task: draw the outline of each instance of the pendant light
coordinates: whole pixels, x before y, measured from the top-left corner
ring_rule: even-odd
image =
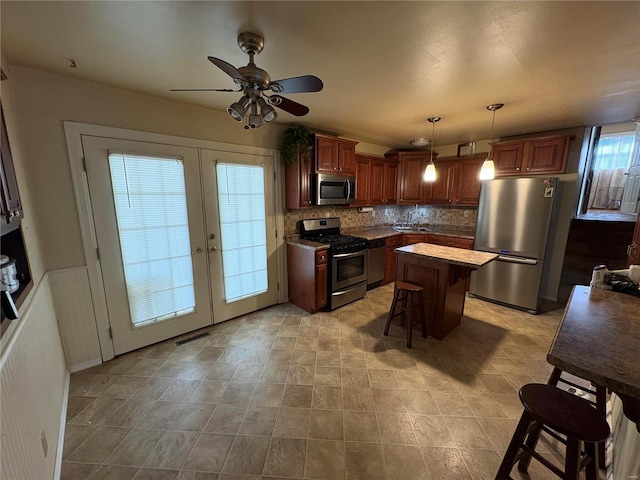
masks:
[[[428,182],[434,182],[437,176],[436,173],[435,165],[433,161],[434,136],[435,128],[435,123],[441,120],[441,117],[430,117],[427,119],[432,125],[432,131],[430,153],[430,162],[425,169],[423,176],[423,181]]]
[[[505,105],[501,103],[497,103],[495,104],[491,104],[486,107],[488,110],[493,112],[493,117],[492,122],[490,142],[490,149],[488,155],[481,168],[480,175],[480,180],[492,180],[495,176],[495,167],[493,159],[492,151],[493,135],[494,131],[495,115],[496,110],[500,109]]]

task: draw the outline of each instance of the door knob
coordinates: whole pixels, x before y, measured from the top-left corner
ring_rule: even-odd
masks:
[[[210,247],[209,251],[212,252],[218,251],[219,249],[215,246],[211,246],[213,247]]]

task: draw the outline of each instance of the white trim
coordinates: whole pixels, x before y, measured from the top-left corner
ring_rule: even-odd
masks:
[[[59,431],[53,479],[58,480],[61,478],[61,474],[63,450],[65,433],[68,402],[70,383],[70,375],[68,371],[65,376],[65,384],[63,390],[63,402],[61,407]]]
[[[146,132],[67,121],[63,121],[73,184],[89,281],[96,320],[97,331],[103,363],[115,357],[113,343],[109,335],[109,321],[107,307],[99,261],[96,256],[96,239],[88,186],[83,166],[82,135],[137,141],[245,154],[250,154],[273,157],[276,180],[275,190],[276,223],[278,234],[276,241],[278,280],[280,287],[278,294],[278,302],[286,302],[286,278],[283,200],[283,182],[279,151],[260,147],[246,146]]]
[[[76,365],[72,365],[68,367],[68,369],[71,374],[100,365],[103,363],[101,358],[96,358]]]

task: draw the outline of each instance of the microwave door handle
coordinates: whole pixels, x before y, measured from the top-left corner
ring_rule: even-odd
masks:
[[[345,181],[347,193],[346,198],[347,201],[349,201],[351,194],[351,183],[347,178]]]

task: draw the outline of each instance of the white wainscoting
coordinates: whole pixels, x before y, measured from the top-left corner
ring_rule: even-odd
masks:
[[[640,434],[637,430],[636,425],[624,416],[622,409],[622,402],[615,394],[611,396],[610,406],[611,410],[611,419],[613,435],[613,463],[608,472],[607,478],[613,480],[638,480],[640,477]]]
[[[88,275],[87,267],[80,267],[56,270],[48,272],[54,307],[59,324],[60,332],[70,371],[72,373],[101,364],[102,360]]]
[[[49,275],[45,274],[28,304],[21,311],[17,326],[3,347],[0,362],[1,441],[0,466],[0,478],[9,480],[30,479],[52,479],[59,475],[60,462],[69,379],[49,281]]]

